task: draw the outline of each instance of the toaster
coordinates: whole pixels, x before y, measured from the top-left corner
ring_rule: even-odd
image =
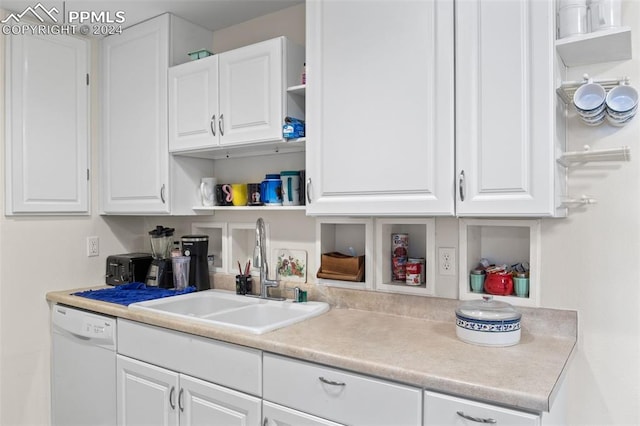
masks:
[[[132,282],[145,282],[146,276],[150,265],[152,261],[152,255],[148,253],[127,253],[125,254],[111,255],[107,257],[106,264],[106,285],[120,285]]]

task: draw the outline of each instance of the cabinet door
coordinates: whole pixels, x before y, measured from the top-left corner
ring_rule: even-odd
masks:
[[[89,213],[89,194],[88,177],[89,169],[88,76],[89,45],[86,40],[64,35],[38,36],[27,33],[18,36],[7,37],[6,123],[7,127],[6,156],[6,211],[8,215],[26,213]]]
[[[554,66],[554,2],[530,0],[459,1],[456,7],[456,115],[457,213],[461,216],[476,215],[539,216],[554,215],[554,173],[556,165],[554,157],[555,115],[553,78]]]
[[[102,41],[103,57],[103,86],[102,90],[103,136],[101,143],[102,209],[105,213],[169,213],[168,192],[167,82],[169,39],[169,15],[162,16],[125,29],[122,34],[107,37]]]
[[[218,128],[218,55],[209,57],[170,68],[168,76],[169,82],[169,148],[171,152],[186,150],[208,148],[217,146],[219,133]]]
[[[220,118],[220,144],[225,146],[241,143],[249,143],[282,139],[283,107],[284,92],[283,81],[283,38],[274,39],[219,54],[220,92],[219,104]]]
[[[180,420],[181,426],[202,425],[223,425],[230,426],[259,425],[261,418],[261,399],[188,376],[181,375],[180,382],[181,387],[180,394]]]
[[[307,214],[398,215],[453,214],[454,133],[453,108],[454,58],[453,43],[453,0],[404,1],[384,0],[369,3],[321,1],[307,3],[307,138],[306,153],[309,201],[307,207]],[[358,22],[358,30],[354,31],[354,22]]]
[[[450,425],[472,425],[478,423],[517,426],[540,426],[540,416],[533,414],[490,405],[473,401],[427,391],[425,392],[424,413],[424,426],[437,425],[443,426]]]
[[[340,424],[314,416],[295,410],[265,401],[263,403],[263,425],[266,426],[340,426]]]
[[[179,388],[179,374],[159,367],[119,355],[117,355],[117,410],[118,426],[139,426],[146,425],[153,426],[178,425],[179,419],[177,407]]]

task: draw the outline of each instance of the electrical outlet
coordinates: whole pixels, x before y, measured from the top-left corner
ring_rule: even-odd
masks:
[[[89,236],[91,237],[87,237],[86,243],[87,255],[88,257],[92,257],[100,255],[99,254],[99,238],[96,236]]]
[[[439,275],[456,275],[456,253],[455,248],[446,248],[442,247],[438,249],[439,269]]]

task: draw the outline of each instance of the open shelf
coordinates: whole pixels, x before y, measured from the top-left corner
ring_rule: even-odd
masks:
[[[428,296],[434,294],[435,286],[435,219],[431,218],[376,218],[375,229],[376,242],[375,249],[376,270],[375,281],[375,289],[380,291]],[[393,233],[408,233],[408,258],[425,258],[425,283],[419,286],[412,286],[405,283],[392,280],[392,246],[391,239]]]
[[[513,305],[538,307],[540,302],[539,280],[540,266],[540,220],[499,220],[461,219],[459,223],[459,246],[460,250],[459,275],[459,296],[460,300],[478,299],[487,293],[473,293],[470,286],[470,271],[478,265],[481,259],[488,259],[491,263],[512,265],[521,262],[529,262],[529,297],[519,297],[515,295],[505,296],[492,296],[496,300],[505,301]]]
[[[220,222],[201,222],[192,224],[192,234],[197,235],[206,235],[209,237],[208,246],[208,255],[214,255],[214,268],[208,272],[224,273],[227,272],[225,264],[227,256],[227,224]]]
[[[324,279],[316,277],[317,271],[309,271],[319,284],[348,288],[365,289],[373,289],[374,276],[373,263],[373,220],[366,218],[350,218],[333,217],[329,218],[316,218],[316,265],[319,269],[321,265],[321,254],[331,252],[339,252],[345,254],[350,254],[350,247],[354,250],[356,255],[365,255],[365,282],[358,282]]]
[[[631,30],[628,26],[622,28],[598,31],[586,34],[567,37],[556,40],[556,49],[566,67],[569,67],[598,63],[627,60],[632,58],[631,42]]]

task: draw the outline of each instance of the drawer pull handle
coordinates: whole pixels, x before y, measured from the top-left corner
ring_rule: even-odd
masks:
[[[468,420],[479,423],[496,424],[497,424],[497,420],[496,420],[492,418],[482,418],[470,416],[461,411],[457,411],[456,413],[461,417]]]
[[[324,383],[329,385],[338,386],[346,386],[346,383],[342,382],[339,382],[326,379],[323,377],[319,377],[319,380]]]

